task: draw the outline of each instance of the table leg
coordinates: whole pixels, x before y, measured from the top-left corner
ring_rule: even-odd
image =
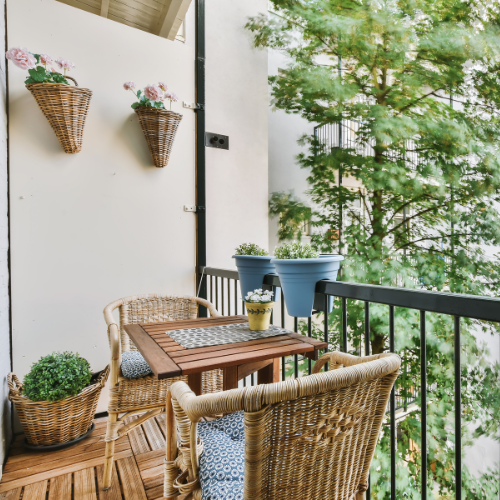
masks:
[[[232,366],[223,369],[223,389],[224,391],[237,388],[238,386],[238,366]]]
[[[264,367],[258,371],[258,384],[265,384],[272,383],[280,381],[280,358],[275,358],[272,363]]]
[[[188,377],[188,384],[192,391],[197,395],[201,395],[202,393],[202,374],[201,372],[199,373],[189,374]]]

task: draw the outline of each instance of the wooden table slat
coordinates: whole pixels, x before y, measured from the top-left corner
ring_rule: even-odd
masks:
[[[249,353],[238,354],[185,363],[178,362],[183,374],[195,373],[201,371],[206,371],[218,368],[223,368],[231,366],[243,364],[252,361],[258,361],[308,352],[314,350],[314,347],[307,343],[300,343],[296,344],[291,344],[281,347],[247,352]]]
[[[178,366],[168,355],[147,333],[140,325],[132,324],[124,327],[125,330],[146,360],[154,373],[158,376],[159,379],[173,377],[181,375],[181,370]]]
[[[260,350],[301,343],[296,339],[289,339],[269,343],[252,345],[241,347],[237,347],[230,349],[201,353],[197,353],[190,355],[176,358],[175,361],[177,364],[200,360],[206,360],[214,358],[222,358],[229,355],[240,354],[259,351]]]
[[[148,333],[151,332],[163,331],[163,332],[180,329],[191,328],[198,328],[231,324],[242,323],[248,322],[248,316],[231,316],[229,317],[201,318],[171,321],[160,323],[152,323],[140,324]]]
[[[228,344],[223,344],[219,345],[180,350],[171,355],[174,360],[181,357],[185,356],[189,356],[193,354],[203,353],[207,353],[215,351],[221,351],[238,347],[244,347],[254,345],[266,344],[266,343],[284,340],[289,340],[289,336],[285,335],[281,335],[279,336],[266,338]]]

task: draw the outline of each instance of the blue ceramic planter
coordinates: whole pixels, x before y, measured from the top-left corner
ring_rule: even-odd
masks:
[[[315,294],[316,283],[322,279],[336,280],[340,264],[344,257],[340,255],[331,255],[312,259],[272,259],[270,262],[276,266],[276,272],[278,273],[283,291],[288,313],[292,316],[301,317],[311,317],[312,313]]]
[[[251,291],[262,288],[264,276],[270,273],[276,273],[275,265],[271,263],[272,256],[257,256],[233,255],[233,257],[236,261],[236,265],[238,269],[242,298],[243,298]]]

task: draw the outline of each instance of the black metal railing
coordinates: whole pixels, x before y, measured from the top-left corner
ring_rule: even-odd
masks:
[[[393,388],[388,413],[390,423],[391,481],[391,500],[396,500],[396,411],[401,410],[406,411],[414,405],[420,396],[421,430],[421,443],[420,450],[427,450],[427,396],[429,389],[427,382],[426,332],[427,322],[426,313],[437,313],[453,317],[455,416],[454,428],[455,438],[455,500],[462,500],[462,444],[461,435],[462,413],[461,390],[461,317],[500,323],[500,299],[486,297],[352,283],[324,280],[317,283],[316,290],[315,308],[320,304],[323,311],[328,311],[329,297],[333,296],[341,299],[342,306],[341,351],[347,352],[348,344],[347,299],[364,302],[364,337],[358,347],[358,354],[370,355],[370,304],[382,304],[388,306],[387,312],[389,321],[389,352],[395,352],[395,308],[405,308],[419,311],[420,345],[420,379],[414,387],[401,396]],[[245,314],[245,303],[238,298],[238,271],[208,267],[202,267],[200,273],[207,287],[207,297],[223,315]],[[287,365],[290,371],[293,364],[293,376],[300,377],[299,362],[307,363],[307,373],[311,372],[312,362],[295,355],[289,360],[282,358],[282,379],[286,379]],[[421,499],[427,500],[427,452],[421,452],[421,482],[422,486]],[[279,276],[269,273],[264,279],[263,288],[277,290],[280,286]],[[279,322],[283,328],[287,318],[282,291],[280,295]],[[329,321],[323,321],[323,339],[328,345],[330,340]],[[308,336],[312,336],[313,326],[311,318],[307,318],[306,332]],[[293,317],[293,327],[296,332],[299,327],[299,318]],[[277,325],[278,311],[274,310],[272,322]],[[252,374],[249,381],[253,385],[255,380]]]

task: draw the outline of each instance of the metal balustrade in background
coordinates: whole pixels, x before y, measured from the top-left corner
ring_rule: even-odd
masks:
[[[341,350],[347,353],[348,346],[347,299],[364,302],[364,334],[358,347],[357,354],[370,355],[370,304],[387,304],[389,331],[389,352],[395,352],[395,308],[405,308],[419,311],[420,323],[420,378],[419,387],[414,387],[409,394],[400,395],[393,388],[388,413],[390,428],[391,474],[391,500],[396,500],[396,413],[399,409],[407,413],[414,406],[417,398],[421,395],[421,450],[427,450],[427,395],[430,389],[427,382],[426,331],[426,313],[434,313],[453,316],[454,335],[455,447],[456,500],[462,500],[462,455],[461,422],[462,415],[461,402],[461,317],[500,323],[500,299],[485,297],[401,288],[323,280],[317,283],[315,305],[320,299],[323,305],[322,309],[327,310],[330,296],[341,298],[342,306],[342,333]],[[238,271],[208,267],[200,268],[201,279],[206,281],[207,297],[223,315],[245,314],[245,305],[239,296]],[[291,318],[286,314],[282,291],[276,298],[277,302],[272,319],[273,324],[299,331],[299,318]],[[293,377],[300,377],[299,363],[307,363],[307,373],[311,373],[313,362],[295,354],[290,361],[282,357],[281,369],[282,379],[287,377],[287,367],[293,367]],[[263,288],[281,291],[279,277],[269,273],[264,279]],[[421,463],[422,485],[427,485],[427,454],[422,452]],[[331,341],[328,321],[323,321],[323,339],[327,344]],[[311,318],[307,318],[306,330],[309,337],[313,335],[313,322]],[[243,385],[256,383],[253,375],[243,380]],[[421,500],[427,500],[427,488],[422,487]],[[293,322],[293,326],[286,326],[287,319]],[[402,377],[406,368],[402,367]]]

